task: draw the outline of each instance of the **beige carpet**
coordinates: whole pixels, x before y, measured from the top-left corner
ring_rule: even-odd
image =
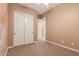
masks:
[[[9,49],[8,52],[7,56],[79,56],[79,53],[77,53],[67,49],[54,45],[51,44],[46,42],[40,42],[42,41],[38,42],[32,44],[19,46]]]

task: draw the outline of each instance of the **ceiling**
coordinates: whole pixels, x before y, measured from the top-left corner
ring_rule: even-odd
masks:
[[[49,3],[48,5],[43,3],[20,3],[21,5],[35,9],[39,15],[40,15],[53,8],[59,5],[59,3]]]

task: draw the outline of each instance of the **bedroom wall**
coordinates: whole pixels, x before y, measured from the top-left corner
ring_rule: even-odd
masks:
[[[0,56],[4,56],[6,52],[7,48],[7,28],[8,16],[8,5],[6,4],[0,3]]]
[[[61,44],[62,45],[64,45],[71,48],[79,50],[79,4],[77,4],[71,3],[73,4],[69,3],[71,4],[61,4],[58,6],[54,8],[42,15],[44,18],[44,16],[47,17],[46,23],[47,21],[46,26],[46,40]]]

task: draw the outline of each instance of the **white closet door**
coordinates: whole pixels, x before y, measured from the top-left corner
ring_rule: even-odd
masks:
[[[24,25],[25,15],[24,14],[20,12],[14,11],[14,46],[16,46],[24,44]]]
[[[33,43],[33,16],[28,14],[26,14],[25,25],[25,44]]]

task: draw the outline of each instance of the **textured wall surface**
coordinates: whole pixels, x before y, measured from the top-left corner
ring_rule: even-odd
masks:
[[[72,3],[74,4],[62,4],[45,13],[45,14],[42,15],[47,17],[46,30],[47,30],[46,33],[47,35],[46,36],[47,40],[55,42],[69,47],[79,50],[79,4],[76,4]]]
[[[0,55],[5,55],[7,48],[7,34],[6,36],[7,32],[7,27],[8,15],[8,5],[6,4],[0,4]]]

